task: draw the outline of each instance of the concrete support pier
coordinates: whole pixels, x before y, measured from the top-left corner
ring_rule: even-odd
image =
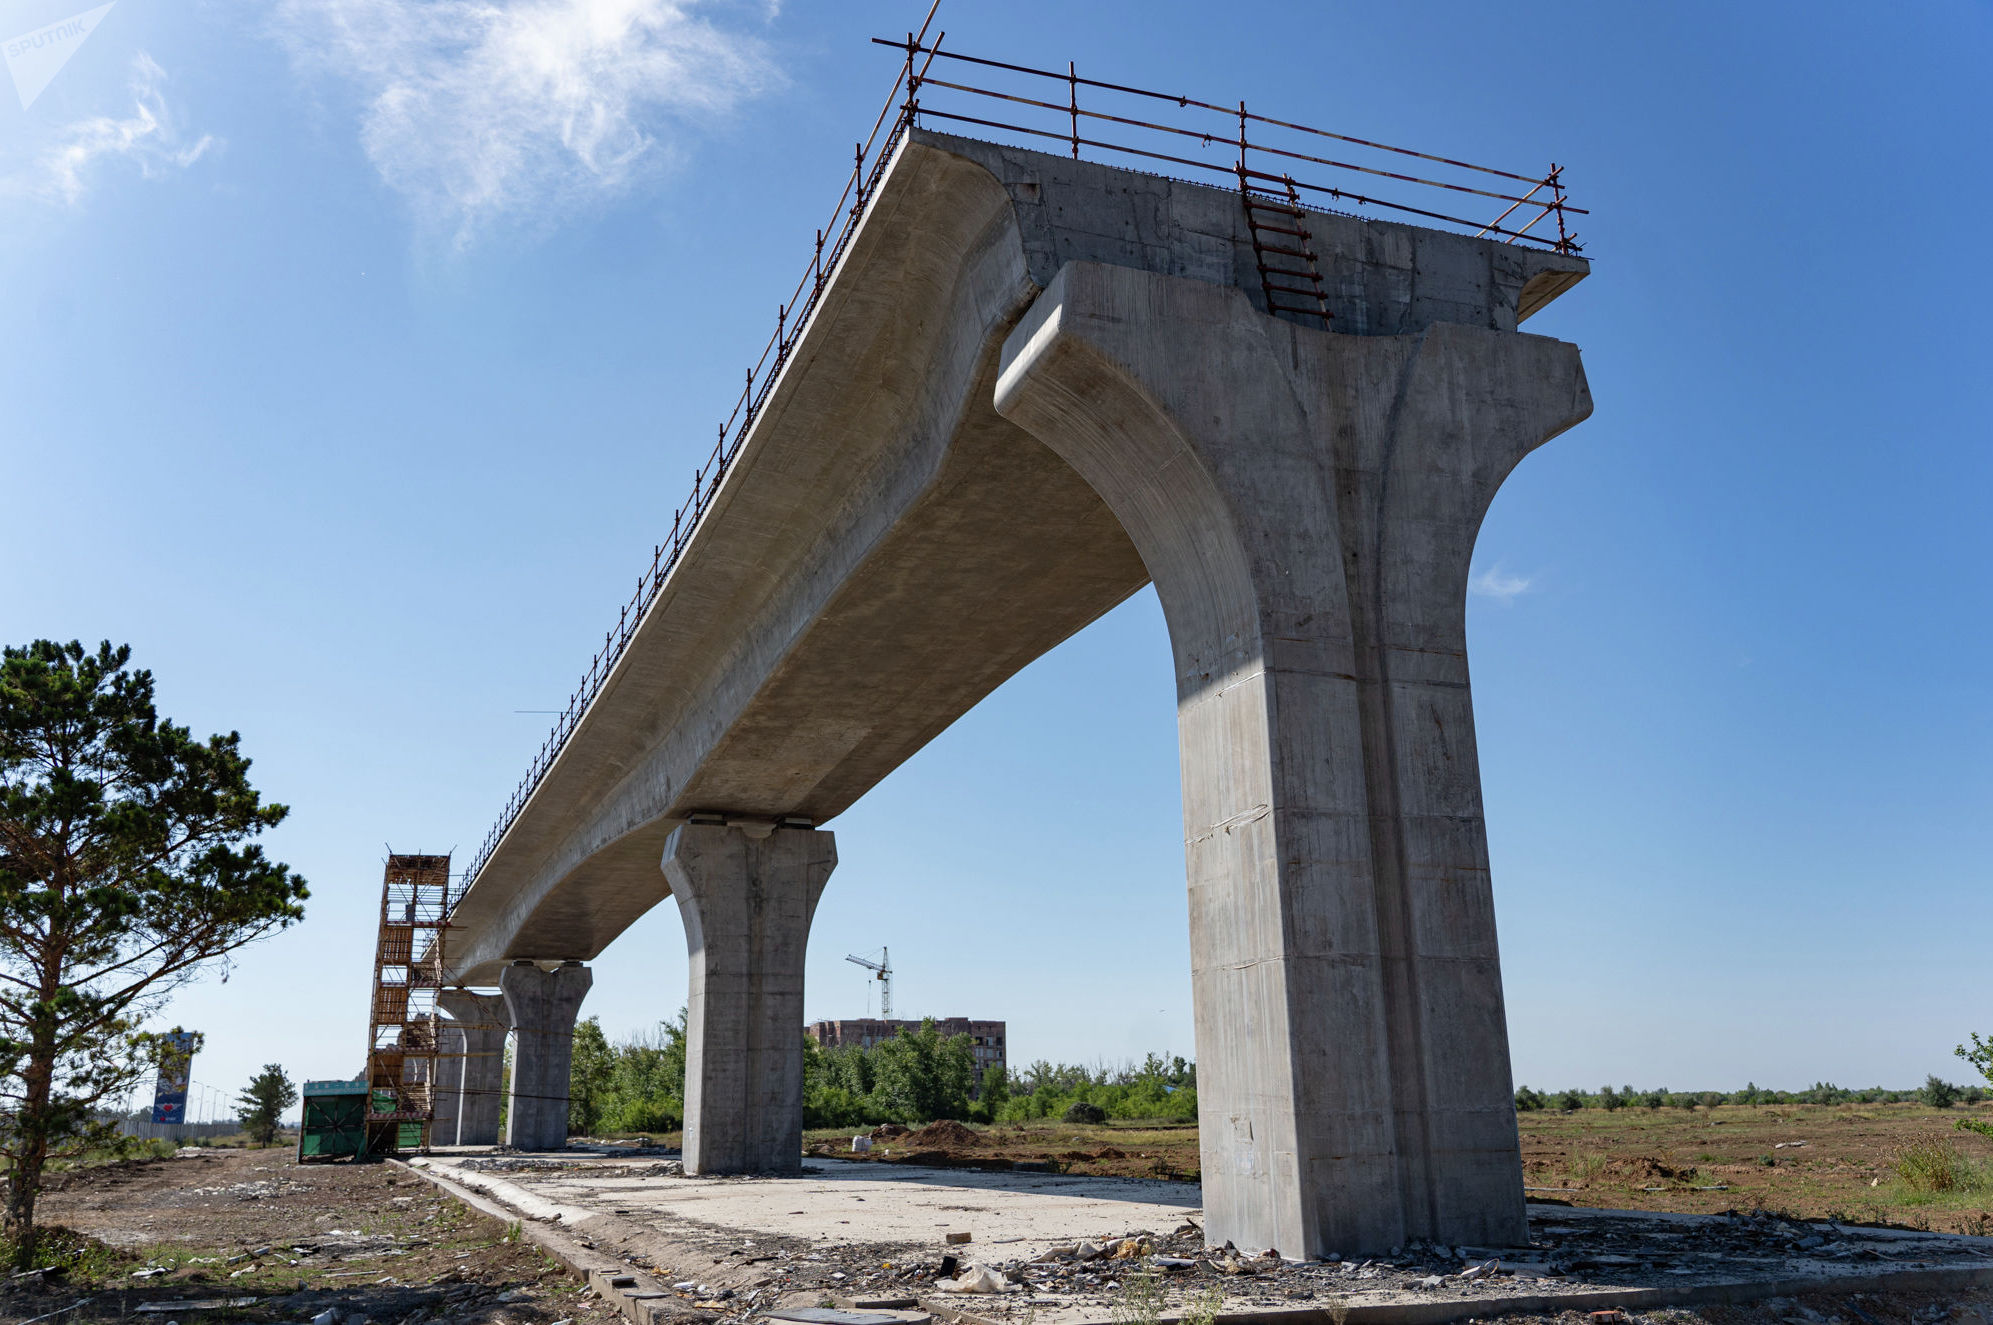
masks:
[[[1526,453],[1588,416],[1592,407],[1576,347],[1547,338],[1438,321],[1401,336],[1319,332],[1256,311],[1238,288],[1077,261],[1065,266],[1004,343],[995,407],[1071,463],[1121,520],[1154,580],[1168,623],[1177,672],[1207,1239],[1296,1256],[1376,1254],[1415,1238],[1490,1247],[1528,1240],[1465,648],[1465,602],[1470,558],[1479,525],[1500,484]]]
[[[566,1145],[573,1030],[580,1005],[592,983],[592,973],[579,962],[568,962],[548,972],[529,961],[517,961],[500,973],[500,986],[513,1038],[513,1063],[506,1111],[505,1144],[521,1150],[557,1150]]]
[[[450,1020],[445,1023],[445,1050],[464,1054],[453,1069],[460,1090],[451,1107],[453,1121],[446,1132],[439,1103],[438,1122],[432,1129],[432,1142],[444,1145],[496,1145],[498,1141],[505,1041],[510,1024],[502,995],[478,995],[465,990],[443,990],[438,997],[439,1006]],[[443,1079],[447,1086],[452,1076],[452,1066],[446,1066]]]
[[[447,1020],[438,1026],[438,1057],[436,1061],[436,1086],[432,1096],[432,1115],[430,1127],[430,1144],[435,1145],[455,1145],[461,1099],[463,1065],[461,1032]]]
[[[687,1174],[765,1173],[790,1175],[801,1171],[804,958],[814,909],[836,862],[834,833],[737,820],[725,824],[691,823],[675,829],[664,848],[661,866],[679,905],[688,944],[690,977],[683,1160]]]

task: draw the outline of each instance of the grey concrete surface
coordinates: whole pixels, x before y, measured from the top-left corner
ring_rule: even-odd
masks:
[[[1589,270],[1581,259],[1393,223],[1311,214],[1337,331],[1325,334],[1267,314],[1238,195],[1110,167],[917,131],[900,149],[681,561],[564,750],[454,911],[454,979],[487,984],[514,958],[588,960],[684,880],[657,867],[671,835],[698,815],[826,823],[1013,673],[1155,578],[1177,657],[1207,1182],[1215,1231],[1293,1255],[1380,1250],[1412,1235],[1499,1243],[1519,1225],[1521,1193],[1464,645],[1465,572],[1481,513],[1517,460],[1590,409],[1575,349],[1515,329]],[[722,1136],[709,1109],[695,1128],[701,1163],[780,1161],[767,1139]],[[718,916],[716,887],[688,907]]]
[[[1032,1264],[1052,1247],[1145,1232],[1157,1237],[1201,1219],[1197,1184],[956,1170],[812,1160],[799,1177],[750,1182],[675,1176],[675,1164],[612,1154],[484,1157],[461,1153],[411,1160],[410,1169],[522,1232],[588,1275],[592,1287],[636,1325],[681,1322],[691,1302],[724,1291],[738,1314],[830,1299],[851,1310],[913,1294],[920,1308],[944,1319],[1082,1324],[1121,1318],[1127,1262]],[[1810,1226],[1724,1217],[1534,1206],[1529,1249],[1465,1248],[1386,1260],[1272,1264],[1247,1256],[1257,1272],[1236,1276],[1179,1268],[1161,1274],[1164,1323],[1213,1309],[1204,1295],[1216,1289],[1218,1321],[1423,1325],[1600,1310],[1649,1311],[1674,1305],[1744,1303],[1814,1293],[1949,1293],[1980,1299],[1993,1281],[1993,1239],[1819,1223]],[[1020,1275],[1027,1291],[1000,1297],[948,1293],[931,1278],[943,1253]],[[1941,1317],[1946,1303],[1869,1301],[1876,1316]],[[1774,1300],[1765,1319],[1803,1318]],[[1811,1250],[1792,1247],[1802,1231],[1818,1232]],[[1499,1267],[1485,1276],[1461,1273],[1491,1260]],[[926,1268],[909,1280],[882,1268]],[[967,1244],[944,1242],[949,1233],[969,1233]]]
[[[503,969],[499,980],[512,1038],[512,1070],[506,1099],[505,1144],[522,1149],[557,1149],[566,1145],[573,1033],[579,1007],[592,983],[592,971],[572,961],[549,970],[521,960]]]
[[[447,1139],[438,1128],[432,1128],[432,1142],[439,1145],[492,1145],[498,1143],[503,1083],[503,1058],[509,1025],[503,995],[481,995],[465,990],[441,990],[437,1002],[460,1041],[463,1058],[456,1072],[460,1095],[451,1108],[455,1128]]]
[[[496,1196],[529,1217],[581,1228],[587,1219],[617,1210],[636,1218],[732,1232],[735,1238],[766,1235],[838,1245],[943,1246],[946,1232],[971,1234],[966,1256],[1032,1257],[1076,1237],[1175,1227],[1200,1214],[1199,1186],[1193,1182],[936,1169],[910,1165],[804,1160],[790,1176],[745,1182],[690,1175],[662,1179],[645,1172],[656,1164],[570,1152],[559,1157],[561,1168],[536,1168],[529,1157],[515,1161],[520,1167],[484,1168],[477,1156],[458,1154],[427,1156],[430,1170]]]
[[[834,834],[754,823],[729,825],[694,823],[679,827],[667,841],[661,862],[684,921],[690,973],[683,1155],[686,1171],[695,1174],[800,1172],[803,1113],[802,1048],[804,965],[810,922],[836,860]]]
[[[1592,407],[1576,348],[1553,340],[1442,322],[1393,337],[1318,332],[1262,315],[1235,289],[1103,264],[1070,263],[1007,340],[995,406],[1068,460],[1115,510],[1155,579],[1176,659],[1206,1202],[1212,1238],[1299,1255],[1384,1251],[1415,1238],[1501,1247],[1524,1240],[1524,1202],[1466,660],[1465,599],[1474,537],[1500,483],[1529,451],[1588,416]]]

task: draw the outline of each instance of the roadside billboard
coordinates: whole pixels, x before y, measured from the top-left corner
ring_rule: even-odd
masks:
[[[182,1124],[186,1122],[186,1103],[190,1079],[192,1057],[197,1036],[190,1032],[175,1032],[161,1037],[163,1041],[151,1120],[155,1124]]]

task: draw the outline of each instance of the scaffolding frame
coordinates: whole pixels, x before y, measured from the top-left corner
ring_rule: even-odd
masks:
[[[386,1154],[405,1149],[429,1150],[438,1076],[440,1016],[438,1000],[446,975],[445,958],[450,902],[450,855],[389,855],[385,868],[372,993],[366,1076],[369,1091],[367,1115],[368,1154]]]

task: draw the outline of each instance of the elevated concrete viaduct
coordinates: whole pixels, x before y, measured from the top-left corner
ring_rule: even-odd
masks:
[[[1523,1201],[1463,633],[1468,562],[1482,515],[1513,466],[1591,410],[1576,347],[1517,332],[1518,324],[1587,273],[1580,258],[1411,226],[1311,212],[1334,331],[1268,314],[1239,194],[1086,162],[909,130],[713,504],[586,715],[453,912],[455,980],[504,988],[519,1057],[554,1052],[553,998],[522,1009],[527,967],[587,962],[665,895],[678,895],[692,958],[687,1160],[692,1172],[793,1171],[799,1165],[801,985],[808,924],[837,857],[826,823],[1020,668],[1154,580],[1167,618],[1177,670],[1208,1237],[1300,1256],[1380,1251],[1416,1236],[1482,1245],[1523,1240]],[[538,1063],[513,1081],[555,1080]]]

